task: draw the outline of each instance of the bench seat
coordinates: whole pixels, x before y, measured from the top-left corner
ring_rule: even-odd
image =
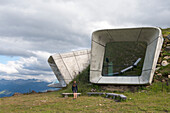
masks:
[[[106,93],[106,97],[107,99],[110,95],[114,100],[116,97],[120,97],[122,100],[126,100],[128,98],[126,96],[122,94],[110,93]]]
[[[68,95],[73,95],[75,93],[63,93],[61,94],[65,97],[68,97]],[[81,93],[77,93],[77,96],[81,95]]]
[[[102,92],[87,92],[87,93],[89,96],[94,95],[101,95],[99,96],[106,94]]]

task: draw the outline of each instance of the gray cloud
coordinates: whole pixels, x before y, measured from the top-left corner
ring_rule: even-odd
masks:
[[[170,7],[169,9],[170,1],[166,0],[163,2],[160,0],[151,0],[147,1],[145,0],[141,1],[137,0],[128,1],[124,0],[117,1],[107,0],[108,1],[98,0],[100,1],[92,0],[91,2],[74,0],[70,1],[56,0],[42,0],[32,1],[34,0],[27,1],[16,0],[12,1],[3,1],[0,7],[0,37],[17,38],[21,38],[25,41],[29,42],[31,44],[25,49],[34,50],[38,50],[52,52],[69,51],[72,49],[80,48],[81,47],[86,48],[90,48],[90,36],[93,30],[102,28],[106,28],[108,26],[100,25],[104,22],[108,23],[113,28],[121,27],[142,26],[151,26],[168,27],[170,24]]]
[[[49,67],[47,63],[47,59],[50,54],[61,52],[67,52],[73,50],[84,48],[90,48],[91,33],[98,29],[128,27],[147,26],[170,27],[170,1],[168,0],[160,1],[162,0],[133,0],[129,1],[125,0],[93,0],[89,1],[71,0],[16,0],[0,0],[0,55],[14,56],[18,56],[28,60],[20,60],[14,63],[17,67],[20,64],[17,62],[22,62],[20,69],[14,67],[10,68],[14,70],[10,73],[17,71],[19,72],[7,76],[28,76],[28,77],[41,75],[48,76],[48,73],[52,72]],[[1,65],[5,67],[3,72],[0,68],[0,72],[1,70],[0,76],[9,70],[5,69],[9,65]],[[26,61],[35,57],[36,61],[32,63]],[[45,53],[46,57],[42,58],[42,57]],[[37,56],[36,52],[39,53]]]

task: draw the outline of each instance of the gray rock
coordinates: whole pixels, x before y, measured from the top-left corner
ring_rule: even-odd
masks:
[[[155,69],[156,71],[160,69],[160,67],[158,67]]]
[[[162,74],[160,73],[156,74],[159,76],[162,76]]]
[[[168,59],[166,60],[170,59],[170,56],[165,56],[164,59]]]
[[[163,66],[167,66],[169,63],[168,64],[167,60],[163,60],[161,64]]]

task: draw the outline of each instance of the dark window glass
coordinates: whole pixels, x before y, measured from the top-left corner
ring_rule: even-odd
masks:
[[[137,76],[141,75],[144,59],[147,46],[148,45],[144,42],[111,42],[106,44],[105,53],[103,64],[103,68],[102,73],[103,76],[126,76],[124,75],[131,76]]]

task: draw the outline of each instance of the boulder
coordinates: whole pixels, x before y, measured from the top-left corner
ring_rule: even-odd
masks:
[[[170,56],[165,56],[164,59],[168,59],[166,60],[170,59]]]
[[[162,74],[160,73],[156,74],[159,76],[162,76]]]
[[[24,95],[21,93],[16,93],[18,92],[15,93],[11,96],[15,96]]]
[[[161,64],[163,66],[167,66],[169,63],[168,64],[167,60],[163,60]]]

